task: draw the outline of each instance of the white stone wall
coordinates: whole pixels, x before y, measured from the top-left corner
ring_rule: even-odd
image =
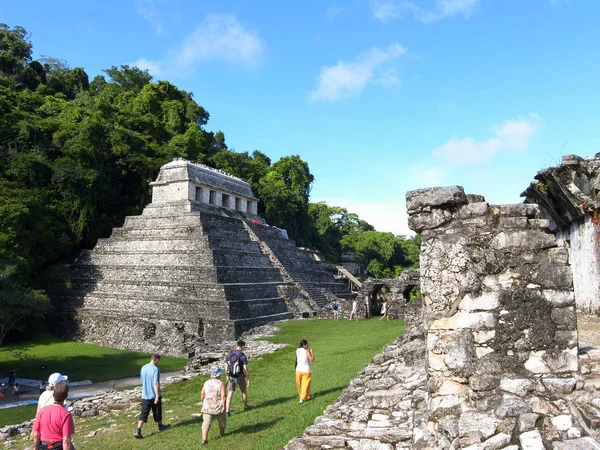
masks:
[[[152,203],[172,202],[191,198],[189,192],[191,188],[190,183],[186,181],[178,181],[170,183],[154,185],[152,191]]]
[[[574,286],[577,309],[585,313],[596,314],[600,313],[600,245],[598,238],[600,235],[600,227],[593,223],[591,216],[586,216],[583,224],[575,223],[571,225],[570,229],[559,234],[559,237],[570,243],[569,254]]]

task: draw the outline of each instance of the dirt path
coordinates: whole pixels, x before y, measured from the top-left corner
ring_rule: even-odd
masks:
[[[139,377],[128,377],[119,379],[111,380],[83,385],[71,386],[68,393],[78,396],[85,396],[85,394],[92,394],[110,389],[117,389],[141,385]],[[40,393],[38,388],[29,386],[21,385],[20,401],[35,400],[39,398]],[[14,401],[12,393],[12,389],[8,389],[5,400],[5,406],[7,406]],[[165,379],[167,377],[179,374],[179,371],[172,371],[170,372],[161,372],[161,379]],[[16,382],[19,382],[18,377]]]

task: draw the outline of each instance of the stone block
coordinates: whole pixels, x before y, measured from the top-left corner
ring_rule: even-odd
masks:
[[[545,446],[544,446],[542,438],[538,430],[533,430],[521,434],[519,437],[519,441],[523,450],[545,450]]]
[[[500,381],[498,377],[493,375],[472,375],[469,380],[469,387],[475,391],[488,391],[494,389],[498,386]]]
[[[543,351],[531,352],[529,358],[525,364],[525,368],[535,374],[561,373],[576,372],[578,368],[577,348],[553,351]]]
[[[463,206],[457,213],[457,218],[466,218],[476,216],[482,216],[486,214],[488,210],[488,202],[473,202],[475,203],[470,203]]]
[[[515,398],[506,398],[499,406],[496,411],[496,415],[501,418],[512,417],[516,417],[521,414],[531,412],[530,407],[522,400]]]
[[[501,422],[501,420],[488,414],[471,410],[467,410],[461,414],[459,422],[459,435],[462,436],[466,435],[472,432],[480,432],[483,439],[487,439],[495,434],[496,428]]]
[[[492,328],[496,325],[497,319],[493,313],[487,312],[478,312],[474,313],[464,312],[459,312],[452,316],[452,317],[435,320],[431,326],[431,329],[436,330],[446,330],[469,329],[477,330],[483,328]]]
[[[469,294],[465,295],[459,304],[459,309],[461,310],[470,312],[475,311],[486,311],[493,310],[499,307],[499,296],[498,292],[492,292],[484,292],[479,296],[473,297]]]
[[[475,343],[479,344],[483,344],[493,340],[496,334],[496,330],[485,330],[481,331],[477,331],[473,332],[473,338]]]
[[[495,450],[504,449],[509,443],[511,439],[511,435],[504,433],[500,433],[491,437],[482,443],[482,448],[485,450]]]
[[[528,219],[525,217],[500,217],[499,224],[500,228],[515,228],[526,229],[528,225]]]
[[[552,443],[552,450],[600,450],[600,444],[590,436],[581,438],[563,442],[556,442]]]
[[[523,413],[518,416],[518,429],[521,433],[533,430],[536,426],[536,423],[540,415],[533,413]]]
[[[554,235],[535,230],[521,230],[517,231],[502,231],[493,238],[490,243],[491,248],[500,250],[511,249],[517,249],[518,251],[543,249],[555,246],[555,239]]]
[[[551,304],[556,307],[566,307],[575,305],[575,293],[571,290],[563,290],[547,289],[542,290],[542,294],[547,301]]]
[[[577,328],[577,319],[574,307],[566,307],[562,308],[553,308],[551,312],[551,317],[554,323],[561,327],[573,330]]]
[[[528,223],[531,228],[536,228],[540,229],[545,230],[550,228],[550,220],[546,219],[528,219]]]
[[[573,425],[572,416],[570,415],[558,415],[560,416],[555,416],[550,419],[552,424],[557,430],[562,431],[566,431],[572,427]]]
[[[414,211],[419,211],[426,207],[440,207],[446,205],[454,205],[467,204],[468,200],[462,187],[458,186],[449,186],[447,187],[437,187],[427,188],[410,191],[406,193],[406,204],[409,214]]]
[[[494,205],[490,208],[493,208],[495,214],[502,216],[509,217],[521,217],[536,218],[539,213],[539,208],[537,204],[523,203],[514,204]]]
[[[468,385],[447,379],[445,379],[441,384],[437,392],[440,395],[449,395],[462,396],[466,394],[468,390]]]
[[[409,228],[419,233],[425,230],[429,230],[434,229],[442,225],[451,220],[452,216],[448,211],[438,209],[434,209],[433,211],[425,213],[414,213],[409,216],[408,221]]]
[[[569,254],[567,249],[563,247],[558,247],[554,248],[550,248],[548,251],[548,257],[550,262],[554,264],[561,265],[565,265],[569,263]]]
[[[500,384],[500,389],[506,392],[514,394],[521,397],[525,397],[528,393],[534,390],[537,384],[532,380],[527,378],[517,378],[510,376],[506,376],[501,379]]]
[[[575,388],[577,380],[574,378],[543,378],[542,382],[544,386],[550,394],[556,397],[567,395],[573,392]]]

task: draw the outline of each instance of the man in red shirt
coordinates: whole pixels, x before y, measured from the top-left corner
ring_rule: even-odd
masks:
[[[34,433],[34,450],[72,450],[72,445],[71,436],[74,432],[74,426],[72,417],[69,411],[66,410],[63,404],[68,395],[69,387],[65,382],[59,382],[54,387],[53,395],[54,397],[54,403],[39,410],[36,416],[33,429]]]

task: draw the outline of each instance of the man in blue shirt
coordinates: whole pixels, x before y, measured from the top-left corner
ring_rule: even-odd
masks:
[[[143,438],[141,431],[143,424],[147,421],[150,410],[152,410],[153,418],[158,425],[158,431],[163,431],[171,426],[169,425],[162,425],[162,403],[160,383],[160,371],[158,367],[160,360],[160,356],[157,352],[151,355],[151,361],[142,367],[140,375],[142,386],[142,411],[140,415],[136,432],[134,436],[138,439]]]

